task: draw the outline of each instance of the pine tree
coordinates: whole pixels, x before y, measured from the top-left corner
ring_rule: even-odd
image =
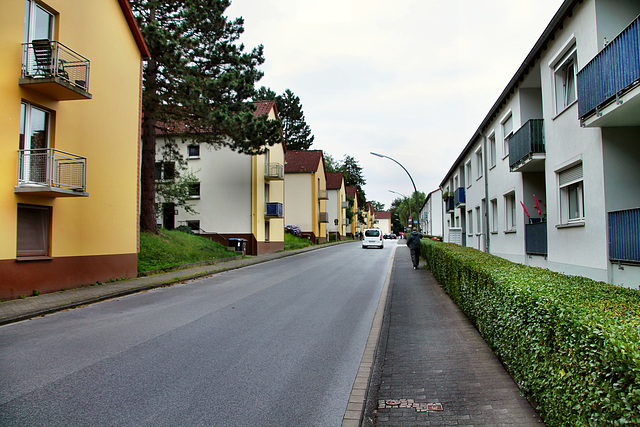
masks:
[[[281,95],[276,95],[274,91],[265,87],[261,87],[257,92],[254,99],[259,100],[275,100],[279,116],[282,123],[282,130],[287,149],[292,150],[308,150],[314,141],[314,137],[309,126],[306,121],[300,100],[289,88]]]
[[[247,53],[238,41],[244,29],[242,17],[229,22],[223,14],[230,4],[230,0],[129,0],[151,54],[143,70],[144,87],[143,100],[140,226],[142,231],[156,232],[154,167],[156,151],[155,140],[157,131],[174,135],[176,139],[185,139],[228,147],[238,152],[249,154],[260,152],[261,148],[281,141],[278,121],[270,121],[266,116],[255,117],[253,104],[248,102],[255,92],[254,84],[264,75],[258,68],[264,61],[262,44]]]

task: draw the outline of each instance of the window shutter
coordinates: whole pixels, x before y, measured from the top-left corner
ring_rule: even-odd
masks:
[[[583,170],[582,163],[579,164],[559,173],[559,185],[562,186],[569,184],[573,182],[581,180],[583,177]]]

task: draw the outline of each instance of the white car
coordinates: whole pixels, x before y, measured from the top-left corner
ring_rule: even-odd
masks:
[[[364,249],[368,247],[377,247],[381,249],[384,247],[383,234],[380,229],[372,228],[374,229],[366,229],[363,234],[362,247]]]

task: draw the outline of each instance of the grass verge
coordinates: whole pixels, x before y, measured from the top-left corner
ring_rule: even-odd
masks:
[[[179,265],[230,257],[237,256],[236,252],[230,251],[224,246],[216,242],[197,236],[174,230],[161,229],[159,234],[141,233],[140,238],[140,252],[138,256],[138,273],[145,272]]]
[[[314,245],[308,239],[304,238],[297,237],[289,233],[285,233],[285,238],[284,247],[285,251],[290,250],[300,249]]]

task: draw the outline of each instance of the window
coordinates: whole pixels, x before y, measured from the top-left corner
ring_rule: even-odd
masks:
[[[154,176],[156,181],[170,181],[175,179],[175,162],[156,162],[155,165]]]
[[[200,158],[200,146],[198,145],[189,145],[188,148],[188,156],[190,159],[199,158]]]
[[[483,156],[482,149],[481,147],[475,152],[476,162],[476,179],[480,179],[482,177],[483,173]]]
[[[24,22],[25,24],[23,38],[24,43],[29,43],[35,40],[53,40],[54,24],[54,18],[52,14],[34,1],[30,0],[26,0],[25,7],[25,17]]]
[[[509,141],[513,134],[513,124],[512,115],[510,114],[502,121],[503,141],[503,158],[506,158],[509,154]]]
[[[459,187],[459,180],[458,175],[455,175],[454,178],[454,183],[453,185],[454,191],[458,189]]]
[[[186,223],[190,230],[194,232],[199,232],[200,230],[200,221],[198,220],[187,220]]]
[[[20,122],[19,150],[25,150],[21,152],[20,176],[20,180],[26,182],[45,183],[47,180],[47,148],[49,148],[50,113],[27,103],[21,103]]]
[[[476,234],[482,234],[482,222],[481,209],[479,206],[475,208],[476,214]]]
[[[466,171],[465,172],[466,182],[466,186],[469,187],[472,185],[472,172],[471,161],[468,161],[465,166]]]
[[[49,253],[49,241],[51,221],[51,207],[18,204],[17,211],[17,257],[38,256],[47,256]]]
[[[505,202],[505,219],[506,217],[505,231],[516,231],[516,208],[515,191],[510,193],[504,196]]]
[[[492,167],[496,166],[496,147],[495,132],[488,137],[489,141],[489,153],[490,167]]]
[[[558,176],[559,180],[560,206],[561,224],[566,224],[584,221],[585,216],[584,211],[583,172],[582,163],[580,163],[563,171],[559,172]]]
[[[491,209],[491,232],[494,233],[498,231],[498,206],[497,199],[493,199],[490,201]]]
[[[190,199],[199,199],[200,197],[200,184],[201,183],[197,182],[196,183],[192,183],[188,184],[188,195]]]
[[[554,69],[555,98],[556,102],[556,114],[559,114],[575,102],[577,98],[576,89],[576,68],[577,56],[575,46],[575,44],[569,51],[558,63]]]
[[[473,212],[472,210],[468,210],[467,213],[467,234],[470,236],[474,235],[473,234]]]

